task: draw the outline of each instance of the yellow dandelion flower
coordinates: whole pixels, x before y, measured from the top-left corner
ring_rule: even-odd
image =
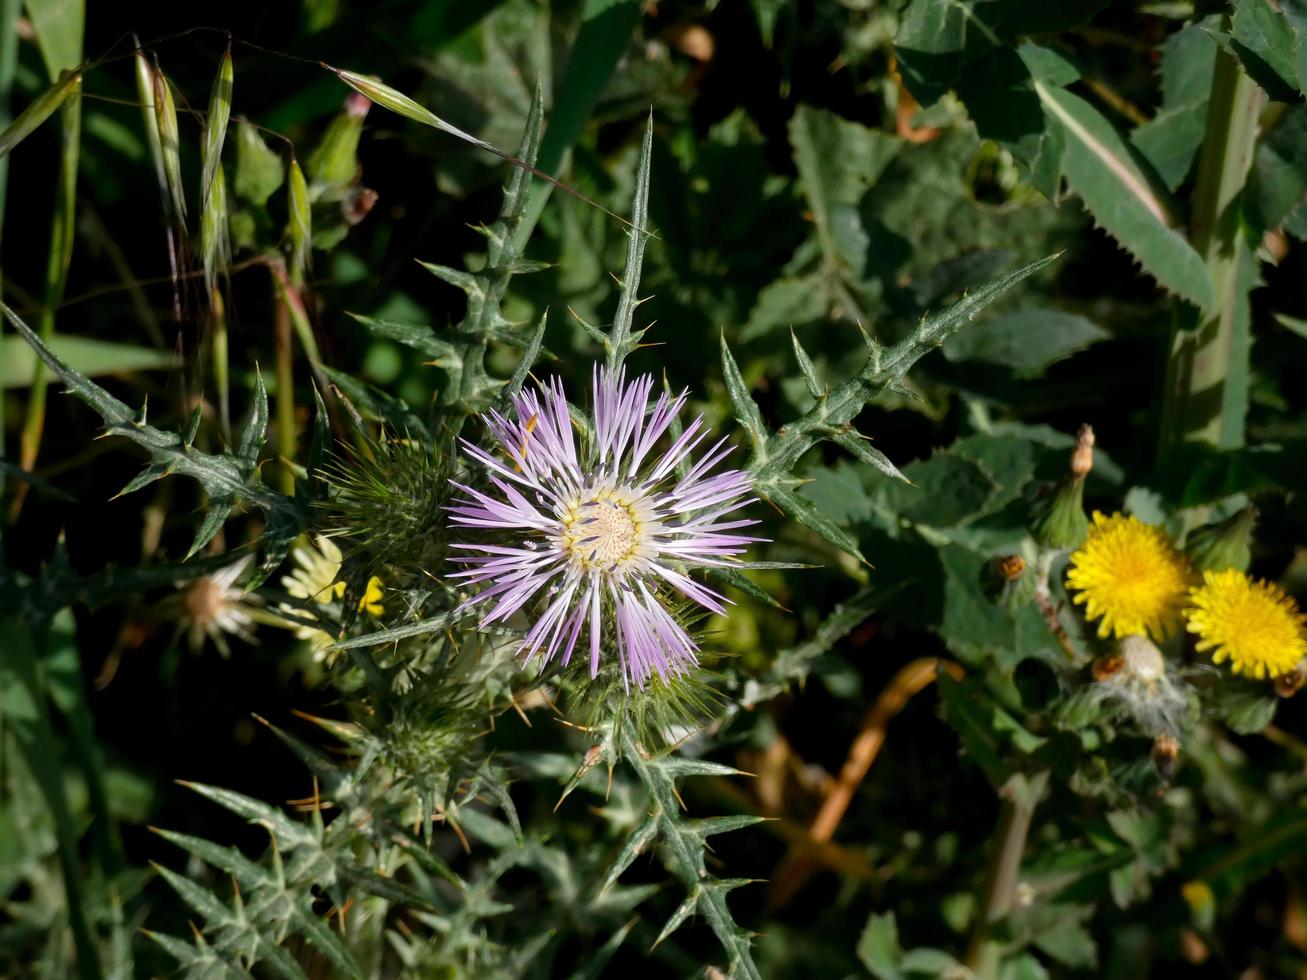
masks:
[[[1187,560],[1174,546],[1162,530],[1120,513],[1107,516],[1095,511],[1086,543],[1071,555],[1066,585],[1077,592],[1073,602],[1085,605],[1088,620],[1100,620],[1097,636],[1123,638],[1132,634],[1145,634],[1155,639],[1166,637],[1178,626],[1191,578]]]
[[[372,576],[369,580],[364,594],[358,604],[358,611],[366,613],[374,617],[380,617],[385,612],[381,600],[383,596],[382,580],[376,576]]]
[[[1259,678],[1280,676],[1294,669],[1307,655],[1307,622],[1292,599],[1273,583],[1251,579],[1242,572],[1231,569],[1219,572],[1204,571],[1204,583],[1191,591],[1191,607],[1187,612],[1187,629],[1199,637],[1196,647],[1200,651],[1210,651],[1214,664],[1229,660],[1233,672]]]

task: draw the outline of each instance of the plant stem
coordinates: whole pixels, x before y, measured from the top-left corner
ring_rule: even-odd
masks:
[[[288,496],[294,496],[294,475],[290,467],[296,453],[293,359],[291,332],[291,316],[286,290],[279,288],[275,309],[275,320],[277,445],[281,461],[279,468],[281,491]],[[276,279],[279,287],[282,280]]]
[[[81,108],[80,93],[75,93],[66,100],[60,110],[62,129],[62,148],[45,281],[44,303],[38,323],[38,333],[48,344],[53,337],[56,311],[62,302],[65,291],[75,232],[76,188],[81,126]],[[30,471],[35,465],[43,432],[49,375],[44,364],[38,359],[34,370],[26,416],[20,442],[20,467]],[[16,519],[26,494],[28,484],[20,484],[15,492],[11,518]]]
[[[1168,359],[1158,458],[1164,464],[1173,460],[1185,442],[1201,442],[1229,449],[1242,443],[1246,408],[1249,347],[1247,293],[1251,283],[1239,274],[1248,247],[1242,238],[1240,201],[1252,160],[1263,94],[1241,69],[1234,55],[1221,48],[1216,57],[1207,121],[1191,215],[1191,242],[1204,259],[1213,285],[1214,307],[1206,312],[1178,303]]]
[[[995,843],[981,905],[966,956],[966,964],[980,980],[995,980],[999,974],[1003,944],[992,936],[994,927],[1008,915],[1014,904],[1021,862],[1035,808],[1048,783],[1048,772],[1044,771],[1028,777],[1017,774],[1000,789],[1003,803],[994,838]]]
[[[18,36],[17,29],[21,6],[20,0],[0,0],[0,130],[7,128],[12,121],[10,98],[16,69]],[[5,210],[9,156],[0,157],[0,232],[2,232]],[[0,387],[0,460],[5,458],[5,391]],[[4,489],[4,475],[0,471],[0,497]],[[0,320],[0,335],[3,335],[3,322]]]

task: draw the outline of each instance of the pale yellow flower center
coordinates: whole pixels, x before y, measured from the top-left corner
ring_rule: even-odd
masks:
[[[563,545],[574,562],[585,570],[612,571],[634,554],[641,539],[640,523],[632,509],[626,502],[602,493],[573,505],[564,523]]]

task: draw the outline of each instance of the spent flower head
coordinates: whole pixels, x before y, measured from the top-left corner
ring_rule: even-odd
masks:
[[[1120,712],[1134,721],[1139,728],[1149,735],[1174,737],[1182,731],[1188,709],[1188,686],[1181,678],[1175,665],[1167,661],[1156,645],[1146,637],[1138,634],[1132,634],[1120,639],[1115,653],[1099,661],[1094,668],[1095,683],[1091,691],[1093,701]]]
[[[1229,659],[1232,672],[1258,678],[1278,677],[1294,670],[1307,655],[1307,622],[1294,601],[1275,584],[1250,578],[1238,570],[1228,570],[1203,572],[1203,584],[1192,589],[1187,617],[1187,629],[1198,636],[1196,646],[1199,651],[1210,651],[1213,662],[1219,664]]]
[[[1066,585],[1075,592],[1074,603],[1085,605],[1088,620],[1101,620],[1097,630],[1099,638],[1113,636],[1119,639],[1134,634],[1160,639],[1171,634],[1179,624],[1191,577],[1187,561],[1161,529],[1119,513],[1107,516],[1095,511],[1085,544],[1071,555]]]
[[[674,610],[675,592],[714,612],[724,612],[726,598],[688,576],[688,568],[732,565],[755,539],[736,532],[757,521],[729,517],[752,500],[748,475],[738,470],[709,473],[732,450],[724,437],[696,459],[691,454],[709,433],[700,415],[661,453],[655,448],[672,427],[688,396],[662,394],[650,408],[652,376],[626,381],[624,369],[614,374],[596,365],[592,378],[593,406],[586,436],[578,444],[561,382],[557,379],[515,396],[509,417],[492,410],[483,417],[503,453],[500,457],[464,441],[468,455],[486,469],[490,487],[483,491],[455,482],[465,496],[448,507],[454,528],[494,532],[494,540],[453,542],[456,560],[470,567],[453,576],[482,589],[463,605],[484,607],[482,625],[505,620],[520,610],[532,609],[534,618],[519,651],[568,663],[583,633],[587,634],[591,677],[597,675],[606,637],[619,658],[625,684],[643,685],[655,674],[664,681],[697,663],[697,647]]]
[[[191,652],[199,653],[207,638],[224,657],[231,655],[227,637],[231,635],[253,644],[254,608],[251,595],[235,584],[245,573],[253,559],[248,555],[217,571],[197,578],[183,586],[178,593],[165,602],[163,612],[178,623],[178,634],[186,633]]]

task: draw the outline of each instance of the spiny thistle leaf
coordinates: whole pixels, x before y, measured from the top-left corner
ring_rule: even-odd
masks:
[[[637,296],[646,241],[650,237],[647,228],[647,216],[651,167],[653,118],[649,115],[637,165],[634,197],[632,203],[625,268],[622,276],[618,304],[613,323],[604,341],[606,364],[610,373],[615,374],[629,353],[638,347],[644,330],[633,330],[634,313],[639,301]]]
[[[698,826],[681,818],[679,797],[674,780],[681,775],[735,773],[730,767],[679,758],[669,753],[658,756],[647,756],[627,733],[622,736],[622,754],[648,793],[653,808],[651,819],[663,844],[669,868],[687,888],[688,896],[663,931],[659,942],[697,909],[704,917],[728,955],[732,974],[742,977],[762,979],[752,957],[749,934],[735,923],[726,902],[726,892],[744,882],[723,882],[708,874],[704,858],[707,834],[701,822]],[[643,839],[636,848],[627,847],[619,858],[629,864],[653,836],[642,824]]]
[[[157,429],[144,421],[144,412],[136,413],[97,384],[62,361],[19,316],[2,303],[0,308],[9,322],[67,388],[101,415],[108,433],[123,436],[145,448],[154,458],[145,472],[129,483],[124,492],[137,489],[163,476],[177,474],[193,477],[205,488],[215,509],[225,514],[241,499],[280,519],[283,524],[301,524],[302,516],[294,501],[262,486],[257,475],[258,453],[265,439],[268,414],[267,395],[260,375],[256,375],[255,397],[250,417],[236,454],[212,455],[193,448],[182,435]],[[202,525],[191,550],[192,556],[211,539],[222,522],[211,516]]]

